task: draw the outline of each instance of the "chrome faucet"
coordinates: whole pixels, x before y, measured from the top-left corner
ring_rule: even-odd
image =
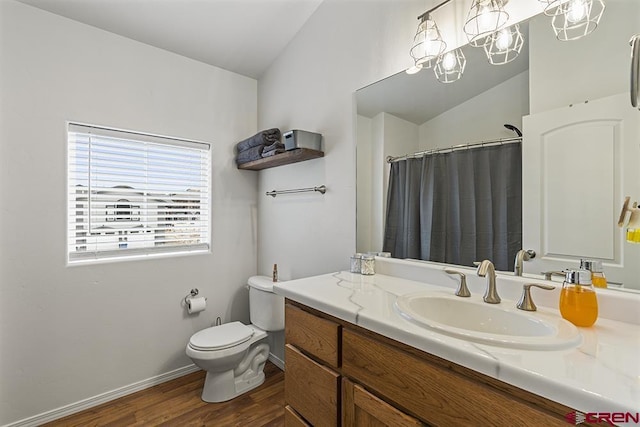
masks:
[[[496,277],[495,268],[492,262],[488,260],[483,260],[478,266],[477,271],[477,275],[481,277],[487,277],[487,289],[483,297],[484,302],[492,304],[496,304],[502,302],[497,292],[496,285]]]
[[[514,265],[514,274],[517,276],[522,276],[523,272],[523,261],[528,261],[536,256],[535,251],[531,250],[527,250],[521,249],[516,253]]]

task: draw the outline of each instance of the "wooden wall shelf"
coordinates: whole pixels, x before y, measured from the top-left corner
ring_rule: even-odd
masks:
[[[260,159],[239,165],[237,168],[243,170],[260,170],[308,160],[323,157],[325,152],[316,150],[304,148],[299,148],[269,157]]]

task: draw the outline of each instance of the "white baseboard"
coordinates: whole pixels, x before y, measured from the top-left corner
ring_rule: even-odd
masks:
[[[92,397],[49,411],[5,425],[4,427],[35,427],[99,405],[133,393],[180,377],[199,370],[199,368],[193,364],[144,380]]]
[[[285,366],[284,361],[271,353],[270,352],[268,359],[270,361],[280,369],[283,371],[285,370]]]

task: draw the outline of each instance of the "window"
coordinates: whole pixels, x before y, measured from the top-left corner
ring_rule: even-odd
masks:
[[[69,262],[133,256],[208,250],[210,241],[210,144],[70,123],[68,127],[68,256]]]

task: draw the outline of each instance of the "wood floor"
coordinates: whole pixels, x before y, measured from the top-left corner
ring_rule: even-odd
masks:
[[[47,424],[48,427],[73,426],[223,426],[284,426],[284,373],[269,361],[265,368],[266,380],[261,386],[231,401],[220,403],[205,403],[200,398],[205,375],[202,370],[81,412]]]

